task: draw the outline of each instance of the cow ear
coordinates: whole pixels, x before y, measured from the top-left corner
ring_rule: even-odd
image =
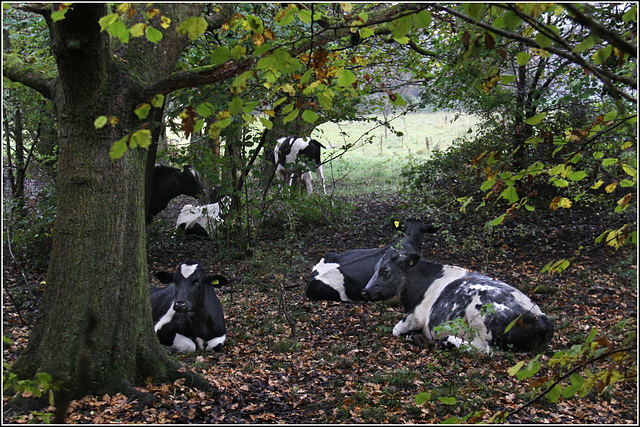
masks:
[[[224,286],[228,283],[228,279],[224,276],[220,275],[207,275],[205,278],[205,283],[209,284],[215,287],[220,287]]]
[[[157,273],[156,274],[156,278],[162,282],[163,283],[172,283],[174,280],[174,273],[172,273],[165,271],[161,271]]]
[[[417,265],[421,257],[419,253],[418,253],[415,252],[408,255],[408,265],[411,267]]]

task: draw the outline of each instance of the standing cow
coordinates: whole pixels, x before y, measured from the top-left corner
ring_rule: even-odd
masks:
[[[314,139],[308,138],[284,137],[277,140],[273,155],[269,157],[276,166],[276,174],[282,182],[287,181],[291,187],[294,176],[301,173],[301,177],[305,182],[308,195],[312,194],[313,190],[312,183],[312,176],[307,165],[315,164],[315,170],[323,189],[323,194],[326,194],[325,180],[322,169],[321,156],[321,149],[325,148],[321,143]]]
[[[224,286],[228,280],[222,275],[208,275],[198,262],[187,260],[178,267],[176,272],[159,272],[155,275],[162,283],[171,283],[166,288],[151,288],[151,301],[154,329],[161,343],[169,348],[178,352],[189,352],[197,350],[219,350],[223,345],[226,338],[226,331],[222,306],[214,288]]]
[[[362,300],[362,291],[373,275],[377,263],[390,246],[386,246],[381,248],[348,250],[339,254],[333,253],[327,253],[313,269],[307,280],[306,296],[314,300],[349,301]],[[397,246],[414,251],[421,251],[424,232],[434,233],[437,229],[430,223],[426,224],[417,219],[408,219],[404,225],[404,237],[398,241],[394,242],[391,246]]]
[[[177,196],[184,194],[196,198],[200,197],[204,192],[199,174],[193,170],[188,165],[184,166],[183,170],[173,167],[161,165],[155,165],[153,173],[153,178],[147,222],[150,222],[152,218],[166,208],[170,201]]]
[[[414,252],[389,248],[378,263],[373,276],[362,292],[364,299],[371,301],[385,300],[399,295],[406,314],[393,330],[395,336],[417,332],[430,341],[439,341],[443,345],[459,347],[463,345],[474,347],[484,353],[490,353],[493,346],[514,351],[541,351],[550,343],[554,331],[553,322],[524,294],[510,285],[464,268],[440,264],[420,259],[420,255]],[[437,331],[437,327],[459,318],[463,318],[469,328],[459,328],[457,334],[451,336],[444,330]]]
[[[228,211],[231,201],[231,197],[225,195],[222,199],[216,202],[203,205],[198,205],[186,204],[181,210],[176,222],[176,228],[183,228],[185,235],[196,235],[202,237],[210,237],[212,233],[223,220],[222,215]]]

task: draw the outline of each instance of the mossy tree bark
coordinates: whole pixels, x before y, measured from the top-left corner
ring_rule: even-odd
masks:
[[[23,378],[30,378],[38,372],[46,372],[62,382],[68,396],[122,392],[128,394],[134,393],[133,384],[139,384],[148,377],[161,381],[171,380],[180,376],[177,363],[163,351],[153,331],[149,298],[144,219],[144,177],[146,150],[131,150],[118,160],[110,160],[109,150],[114,141],[143,126],[133,112],[146,83],[165,77],[171,73],[188,40],[173,29],[165,32],[163,41],[157,45],[131,39],[131,44],[113,46],[107,33],[100,31],[98,20],[109,13],[106,4],[80,4],[72,7],[63,20],[55,23],[47,16],[58,74],[55,80],[47,83],[57,108],[59,154],[57,182],[57,212],[46,288],[40,312],[27,347],[11,369]],[[177,27],[181,20],[200,12],[201,6],[190,4],[160,6]],[[118,117],[118,125],[96,129],[92,122],[101,115]],[[205,387],[206,381],[187,373],[193,385]],[[120,49],[120,55],[114,57],[114,48]]]

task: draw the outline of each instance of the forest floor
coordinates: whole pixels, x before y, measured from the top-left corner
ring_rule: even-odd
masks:
[[[176,355],[186,367],[203,375],[216,391],[206,392],[186,387],[182,381],[161,385],[147,384],[141,388],[159,398],[155,406],[136,412],[126,396],[88,396],[69,405],[67,423],[440,423],[449,418],[476,414],[467,421],[486,422],[499,411],[513,411],[536,396],[531,384],[553,374],[547,363],[554,353],[582,343],[593,327],[598,331],[598,343],[619,347],[625,332],[637,330],[637,257],[635,247],[617,250],[604,245],[584,253],[561,275],[539,274],[548,261],[572,255],[578,245],[591,243],[607,225],[598,214],[571,209],[549,217],[542,213],[502,227],[502,231],[483,232],[479,219],[470,214],[462,220],[443,225],[439,232],[425,237],[422,254],[428,258],[473,269],[509,283],[528,294],[555,323],[556,332],[552,344],[541,356],[542,369],[530,379],[519,380],[506,371],[520,361],[529,362],[535,356],[498,351],[486,356],[420,347],[391,335],[391,329],[402,317],[402,309],[397,302],[365,303],[314,302],[303,295],[306,277],[325,252],[387,245],[396,235],[390,219],[421,215],[397,195],[370,195],[348,197],[355,210],[335,217],[340,221],[298,222],[292,233],[277,221],[260,233],[249,257],[240,257],[207,240],[183,236],[173,232],[173,219],[185,199],[177,198],[157,219],[149,238],[150,285],[158,287],[154,272],[175,269],[182,260],[192,258],[233,281],[220,291],[228,332],[224,348],[220,352]],[[507,419],[506,423],[638,424],[637,353],[633,351],[626,363],[625,379],[597,393],[550,402],[544,398]],[[28,341],[28,327],[24,326],[8,295],[8,290],[21,305],[21,315],[28,324],[34,321],[38,302],[23,295],[25,279],[16,264],[5,256],[3,328],[12,343],[3,345],[3,362],[12,363]],[[23,414],[2,420],[6,423],[39,422],[41,415]],[[36,285],[45,280],[45,272],[25,270],[26,280]],[[615,365],[611,359],[588,366],[592,373]],[[425,404],[416,405],[416,394],[428,392],[431,397]]]

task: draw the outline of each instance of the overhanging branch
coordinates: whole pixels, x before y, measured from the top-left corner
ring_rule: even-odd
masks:
[[[32,88],[42,94],[45,98],[52,99],[53,83],[57,76],[52,73],[41,70],[35,65],[24,61],[20,55],[12,53],[3,53],[3,75],[12,81],[20,83]]]

